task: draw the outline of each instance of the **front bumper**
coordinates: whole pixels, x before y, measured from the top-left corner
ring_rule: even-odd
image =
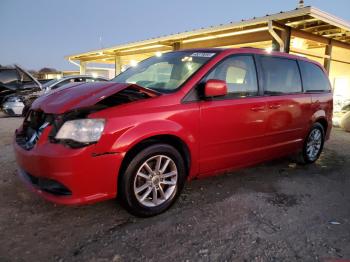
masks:
[[[56,203],[69,205],[86,204],[104,200],[116,197],[117,191],[117,180],[119,169],[122,159],[122,155],[117,153],[99,154],[94,154],[94,145],[78,149],[72,149],[59,144],[54,144],[47,141],[47,132],[44,132],[33,149],[28,151],[24,149],[14,141],[14,149],[19,169],[19,174],[30,188],[35,192],[48,200]]]

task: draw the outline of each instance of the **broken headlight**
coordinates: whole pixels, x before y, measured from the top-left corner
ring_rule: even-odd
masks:
[[[59,130],[55,137],[56,139],[61,140],[70,140],[75,141],[81,143],[91,143],[96,142],[99,140],[104,129],[105,121],[104,119],[79,119],[75,120],[70,120],[65,122]]]

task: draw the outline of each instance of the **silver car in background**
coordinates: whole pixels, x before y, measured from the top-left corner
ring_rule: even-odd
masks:
[[[95,77],[88,75],[71,75],[73,76],[68,76],[58,79],[54,79],[49,81],[42,85],[42,86],[44,93],[46,93],[50,91],[58,88],[62,86],[70,83],[81,82],[93,82],[108,81],[108,79],[101,77]]]
[[[31,93],[27,95],[22,95],[14,94],[9,96],[5,98],[2,105],[2,109],[7,115],[12,116],[20,116],[25,115],[26,111],[28,110],[35,99],[44,94],[63,86],[71,83],[82,82],[91,82],[108,81],[108,79],[101,77],[95,77],[88,75],[73,75],[57,79],[51,80],[41,85],[41,90]]]
[[[22,103],[19,103],[20,101],[19,97],[26,96],[27,98],[31,94],[42,90],[42,84],[33,76],[29,72],[17,65],[11,66],[0,66],[0,108],[8,115],[15,115],[21,111]],[[3,108],[3,105],[6,101],[5,108]]]

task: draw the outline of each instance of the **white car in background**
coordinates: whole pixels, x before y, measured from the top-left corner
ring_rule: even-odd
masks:
[[[335,79],[336,80],[334,84],[333,99],[334,104],[333,111],[333,126],[340,127],[345,130],[345,131],[350,132],[350,88],[349,90],[350,84],[349,79],[345,77],[341,77],[343,78]]]
[[[341,107],[341,110],[333,113],[333,118],[332,123],[333,121],[333,126],[340,127],[345,130],[345,131],[350,132],[350,100],[347,100],[347,105]]]
[[[7,97],[3,102],[2,109],[7,115],[12,116],[20,116],[24,115],[31,105],[35,99],[44,94],[63,86],[71,83],[84,82],[93,82],[108,81],[108,79],[101,77],[95,77],[87,75],[74,75],[70,76],[64,77],[60,79],[55,79],[42,84],[41,90],[24,96],[22,95],[14,94]]]

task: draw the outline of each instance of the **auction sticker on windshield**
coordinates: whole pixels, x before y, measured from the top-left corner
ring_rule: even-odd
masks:
[[[215,55],[215,53],[209,53],[198,52],[194,53],[190,56],[193,57],[211,57]]]

